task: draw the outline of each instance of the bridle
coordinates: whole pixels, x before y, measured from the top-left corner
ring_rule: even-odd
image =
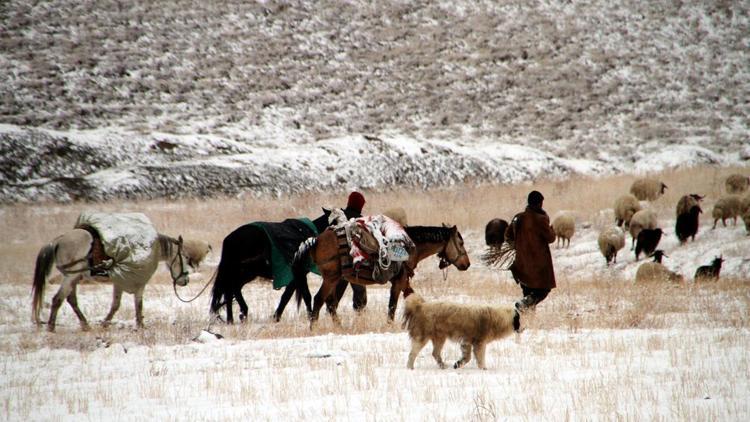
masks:
[[[198,298],[206,289],[212,280],[210,278],[201,290],[191,299],[187,300],[182,298],[177,291],[176,287],[177,285],[177,280],[189,276],[189,271],[187,271],[184,263],[183,252],[183,243],[181,240],[177,240],[170,238],[170,242],[178,245],[178,250],[171,260],[169,266],[170,276],[173,281],[173,289],[176,296],[181,302],[188,303],[192,302]],[[174,275],[173,268],[174,264],[179,258],[180,272],[177,276]]]
[[[438,254],[439,260],[440,258],[439,268],[444,269],[451,265],[455,266],[457,261],[463,257],[468,255],[466,251],[460,252],[460,250],[457,239],[456,240],[457,233],[451,235],[449,239],[443,248]],[[455,258],[451,259],[447,258],[447,249],[450,243],[452,244],[457,252],[459,252]]]
[[[174,244],[177,244],[177,252],[172,258],[170,262],[169,267],[170,275],[173,281],[173,285],[176,286],[178,280],[184,277],[189,275],[189,273],[185,267],[183,255],[183,242],[170,238],[169,241]],[[179,258],[179,264],[180,272],[176,277],[173,270],[173,268],[175,263]]]

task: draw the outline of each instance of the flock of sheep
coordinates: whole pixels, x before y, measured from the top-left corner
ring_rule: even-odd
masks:
[[[608,265],[617,262],[617,253],[626,245],[626,232],[630,234],[632,247],[637,261],[642,254],[653,258],[652,262],[644,262],[636,271],[636,282],[656,279],[675,281],[683,281],[683,276],[667,269],[661,262],[664,252],[657,248],[664,232],[659,226],[658,217],[655,211],[644,206],[642,201],[654,201],[663,195],[667,187],[662,181],[651,178],[641,178],[632,183],[630,193],[618,197],[614,202],[615,226],[608,227],[600,232],[597,240],[599,248]],[[726,194],[716,200],[712,213],[714,230],[719,220],[726,226],[726,220],[731,219],[736,223],[738,216],[743,219],[746,229],[750,235],[750,177],[738,174],[732,174],[725,181]],[[703,212],[699,204],[705,197],[697,194],[688,194],[681,197],[676,206],[675,233],[681,244],[694,239],[698,231],[699,216]],[[552,225],[557,238],[558,247],[568,245],[575,232],[575,219],[572,214],[563,212],[553,220]],[[488,246],[499,246],[503,241],[503,233],[507,223],[500,219],[495,219],[486,224],[485,239]],[[723,257],[716,257],[710,265],[699,267],[696,272],[695,279],[706,278],[718,278]]]
[[[625,234],[621,227],[628,231],[631,237],[631,249],[635,249],[636,261],[641,253],[654,258],[653,262],[646,262],[639,267],[636,273],[636,282],[657,279],[676,281],[683,281],[683,276],[667,269],[661,262],[664,252],[656,249],[664,231],[658,227],[657,215],[655,211],[641,206],[641,201],[652,201],[663,195],[667,186],[659,180],[646,178],[635,180],[630,189],[630,193],[617,198],[614,205],[615,218],[618,227],[609,228],[601,232],[598,239],[598,245],[608,264],[612,261],[616,262],[617,252],[625,246]],[[728,177],[725,182],[726,194],[716,201],[712,212],[714,229],[720,219],[725,227],[726,220],[732,218],[735,224],[738,216],[743,218],[746,228],[750,234],[750,194],[744,194],[750,186],[750,178],[739,174],[735,174]],[[676,206],[675,234],[682,245],[690,239],[694,240],[698,231],[699,216],[703,212],[699,204],[705,197],[698,194],[688,194],[681,197]],[[718,278],[723,258],[717,256],[710,265],[698,267],[694,279],[707,278]]]

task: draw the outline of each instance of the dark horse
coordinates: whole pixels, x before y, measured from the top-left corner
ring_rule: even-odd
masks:
[[[429,256],[436,254],[441,258],[440,269],[452,265],[463,271],[469,268],[470,262],[462,237],[456,226],[450,227],[410,226],[404,228],[416,247],[416,251],[406,263],[406,267],[400,273],[390,280],[392,285],[390,295],[388,310],[388,320],[394,320],[399,294],[403,291],[406,296],[412,292],[409,282],[411,276],[418,263]],[[337,237],[333,230],[328,229],[313,241],[303,243],[295,259],[300,259],[309,255],[317,265],[321,273],[323,282],[315,297],[311,317],[311,326],[317,320],[324,301],[334,294],[334,299],[328,303],[328,309],[333,319],[337,321],[336,309],[341,296],[335,297],[336,286],[341,282],[347,282],[360,285],[377,284],[376,282],[360,278],[344,277],[342,271]],[[306,279],[295,279],[293,283],[305,283],[297,286],[303,295],[305,291],[309,294],[309,289],[306,285]]]
[[[248,313],[248,307],[241,292],[243,286],[258,277],[272,279],[272,246],[267,234],[263,229],[252,223],[241,226],[225,237],[222,244],[221,258],[214,276],[210,309],[212,314],[218,314],[221,307],[226,305],[227,323],[233,323],[233,301],[237,300],[240,310],[240,321],[246,320]],[[286,286],[274,315],[274,319],[278,322],[292,294],[296,291],[300,300],[304,300],[309,314],[311,310],[311,296],[307,283],[306,276],[309,270],[307,265],[298,264],[292,264],[293,281]],[[323,232],[328,225],[328,218],[329,210],[324,210],[324,214],[312,221],[318,233]],[[355,291],[355,309],[359,303],[362,308],[367,301],[362,288]],[[299,245],[295,244],[289,253],[290,257]],[[350,217],[349,213],[345,210],[346,216]],[[281,249],[284,245],[276,244]],[[301,243],[305,238],[300,238]]]

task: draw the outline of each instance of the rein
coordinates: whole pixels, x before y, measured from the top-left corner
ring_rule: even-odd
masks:
[[[190,303],[197,299],[206,289],[211,282],[210,278],[202,289],[191,299],[183,299],[179,294],[176,288],[176,281],[184,276],[188,276],[189,272],[185,268],[183,254],[183,243],[169,237],[170,244],[177,244],[178,248],[176,253],[171,260],[169,266],[170,276],[173,281],[173,289],[176,296],[182,303]],[[181,271],[177,276],[175,276],[172,268],[178,258]]]

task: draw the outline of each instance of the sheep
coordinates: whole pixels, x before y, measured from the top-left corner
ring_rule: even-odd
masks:
[[[623,226],[627,229],[629,226],[632,215],[641,210],[641,206],[637,198],[631,194],[627,194],[616,199],[614,206],[615,217],[617,226]]]
[[[606,261],[608,267],[612,262],[616,263],[617,252],[625,246],[625,239],[624,232],[618,227],[609,227],[601,232],[598,237],[598,245],[600,250]]]
[[[656,250],[651,254],[649,256],[654,258],[653,262],[660,263],[661,265],[663,257],[668,257],[664,252],[663,250],[659,249],[657,250]]]
[[[666,192],[664,192],[668,187],[663,183],[657,179],[647,178],[642,178],[634,181],[630,188],[630,193],[634,195],[639,200],[647,200],[652,201],[658,198]]]
[[[680,198],[676,206],[676,216],[678,217],[682,214],[688,213],[692,207],[696,205],[700,205],[700,203],[705,197],[698,194],[688,194],[690,195],[685,195]]]
[[[575,232],[575,219],[573,215],[564,212],[555,218],[552,224],[553,229],[558,240],[557,248],[559,248],[561,241],[563,246],[569,247],[570,240]],[[565,242],[567,239],[567,246]]]
[[[387,210],[382,214],[386,216],[399,223],[402,227],[406,227],[408,225],[407,218],[405,210],[401,207],[395,207]]]
[[[488,222],[485,228],[485,241],[487,246],[499,247],[503,244],[505,237],[505,232],[508,226],[508,221],[498,218],[494,218]]]
[[[711,264],[698,267],[695,273],[694,277],[694,281],[707,280],[718,280],[720,273],[721,266],[724,261],[721,255],[714,258]]]
[[[679,274],[669,270],[661,263],[662,257],[667,257],[660,249],[653,252],[654,261],[642,263],[637,270],[635,278],[636,283],[640,283],[648,281],[668,281],[682,283],[684,280],[683,276]]]
[[[188,265],[195,270],[198,270],[200,265],[208,253],[212,251],[211,245],[204,241],[187,239],[183,241],[183,250],[188,259]]]
[[[749,209],[743,214],[742,218],[746,228],[747,234],[748,235],[750,235],[750,209]]]
[[[741,212],[743,215],[748,211],[750,211],[750,194],[747,194],[742,198],[741,203]]]
[[[655,229],[657,226],[657,214],[652,210],[646,209],[638,211],[634,214],[630,222],[629,232],[630,232],[632,239],[631,251],[634,249],[636,240],[641,230],[646,229]]]
[[[737,194],[742,193],[746,191],[750,185],[750,177],[740,174],[732,174],[726,178],[725,183],[726,192],[729,194]]]
[[[655,251],[662,236],[663,232],[661,228],[651,229],[645,228],[639,232],[637,236],[637,241],[635,249],[636,261],[638,261],[640,253],[643,252],[647,255],[651,255]]]
[[[712,229],[715,229],[719,219],[721,219],[723,226],[727,227],[725,219],[732,218],[736,226],[736,221],[742,207],[742,201],[738,195],[727,195],[720,198],[715,204],[712,212],[712,216],[714,219],[714,223]]]
[[[688,212],[684,213],[678,215],[675,226],[675,233],[681,245],[686,243],[689,237],[694,242],[699,226],[699,214],[703,212],[699,205],[693,205]]]

